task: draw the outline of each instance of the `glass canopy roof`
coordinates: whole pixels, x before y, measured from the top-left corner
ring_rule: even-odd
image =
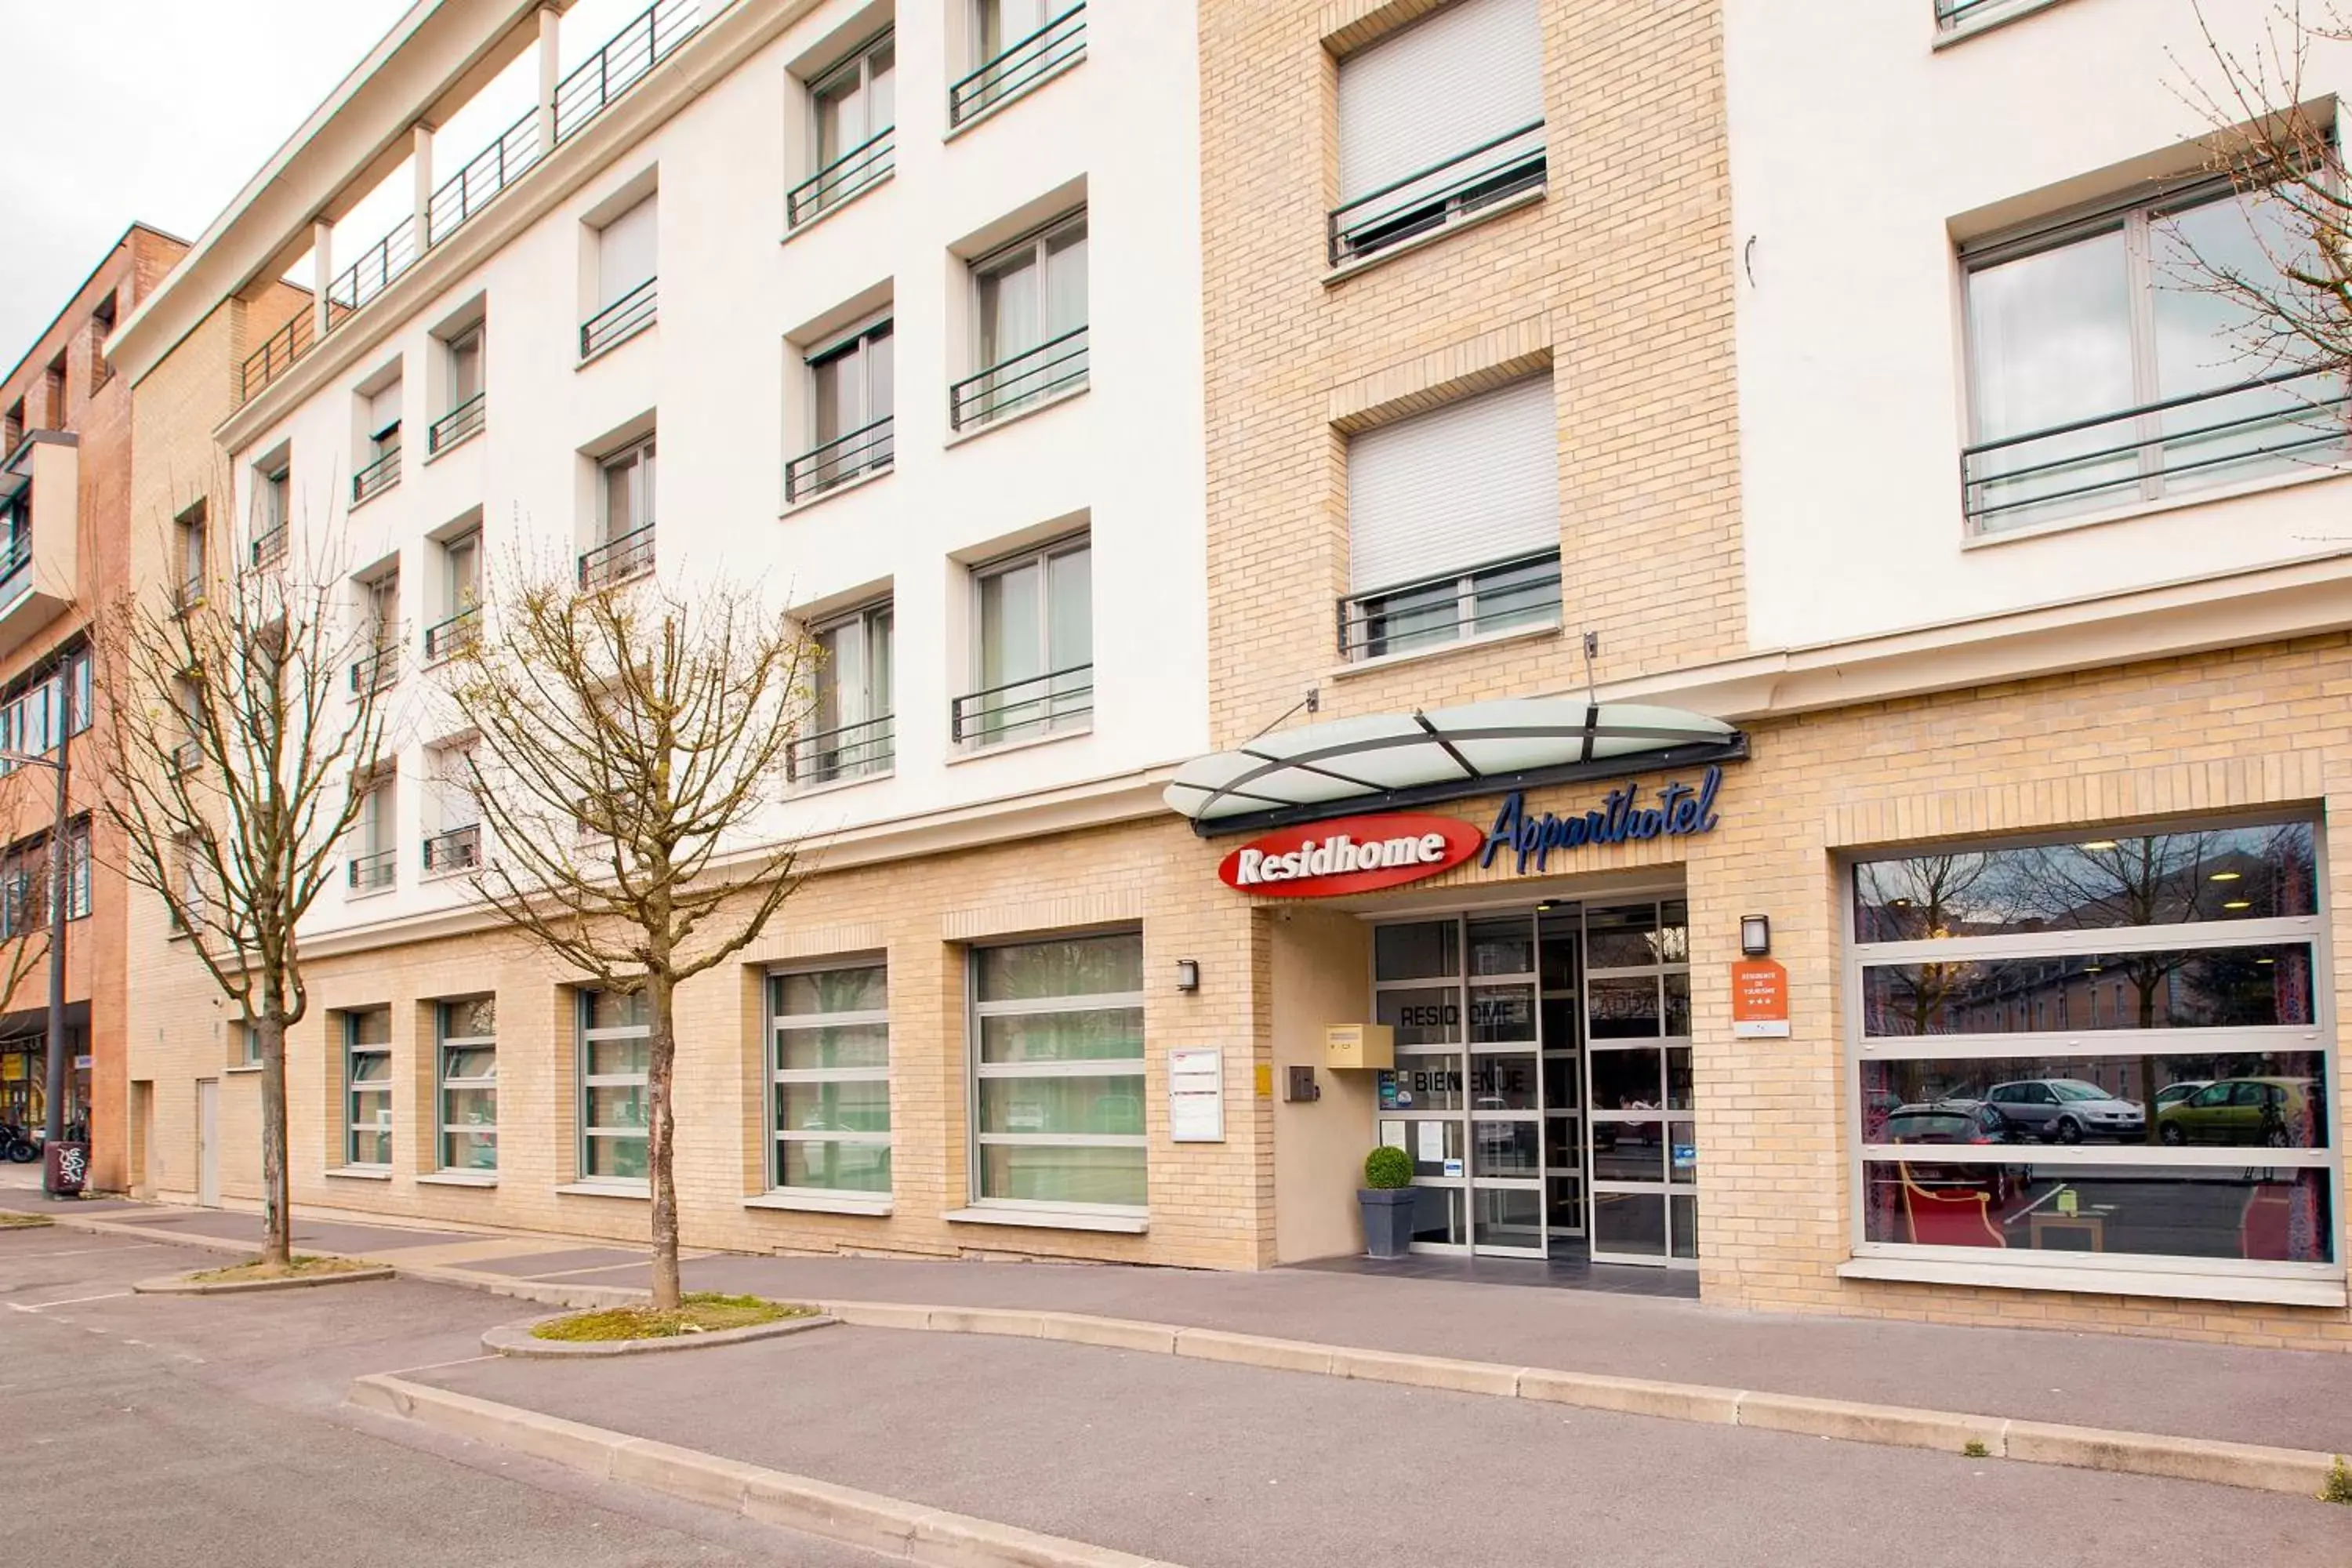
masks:
[[[1251,831],[1360,811],[1390,809],[1579,778],[1620,776],[1667,766],[1744,758],[1746,737],[1731,725],[1685,710],[1633,703],[1592,703],[1579,698],[1528,698],[1337,720],[1260,736],[1235,749],[1198,758],[1181,768],[1163,798],[1203,835]]]

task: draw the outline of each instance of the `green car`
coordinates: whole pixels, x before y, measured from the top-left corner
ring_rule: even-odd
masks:
[[[2312,1080],[2279,1078],[2217,1079],[2158,1112],[2158,1139],[2167,1145],[2199,1143],[2284,1147],[2319,1146],[2326,1139],[2318,1119],[2317,1087]]]

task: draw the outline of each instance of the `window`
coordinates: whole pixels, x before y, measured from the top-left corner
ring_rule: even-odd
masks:
[[[0,505],[0,583],[10,596],[31,586],[30,570],[33,555],[32,495],[29,484]]]
[[[877,964],[773,973],[769,978],[772,1041],[772,1080],[775,1152],[771,1179],[775,1188],[887,1195],[891,1187],[891,1166],[887,970]]]
[[[176,835],[173,852],[179,891],[176,904],[169,909],[169,927],[173,932],[184,933],[205,921],[208,903],[208,879],[203,847],[191,834]]]
[[[1044,1206],[1104,1205],[1140,1209],[1146,1201],[1144,1030],[1141,936],[1130,933],[1068,938],[976,950],[971,953],[976,1202]]]
[[[193,607],[205,600],[206,584],[206,518],[205,506],[201,501],[175,518],[173,529],[173,549],[176,574],[175,601],[184,609]]]
[[[68,735],[78,735],[88,731],[92,721],[93,694],[93,657],[89,647],[84,646],[74,649],[67,655],[64,676],[66,694]]]
[[[599,460],[598,505],[599,544],[581,558],[582,585],[591,587],[616,583],[651,569],[654,563],[656,441],[650,436]]]
[[[831,342],[806,359],[813,396],[814,448],[787,466],[787,500],[801,501],[867,473],[888,470],[893,462],[893,322],[887,318],[860,328]]]
[[[67,836],[68,857],[66,869],[68,920],[86,920],[91,913],[92,874],[91,821],[86,815],[68,825]]]
[[[1647,1263],[1696,1259],[1696,1142],[1694,1111],[1687,903],[1674,900],[1588,906],[1585,914],[1587,1114],[1591,1121],[1591,1250],[1593,1257]]]
[[[110,378],[112,372],[106,360],[105,342],[114,330],[117,318],[117,296],[110,292],[93,308],[90,322],[90,372],[89,384],[93,391]]]
[[[1542,39],[1536,0],[1461,0],[1344,58],[1339,65],[1339,205],[1328,217],[1328,262],[1337,267],[1465,219],[1517,194],[1543,188],[1546,177]]]
[[[976,574],[979,690],[956,700],[952,715],[953,740],[967,746],[980,746],[1089,725],[1092,710],[1090,542],[1083,536],[993,564]]]
[[[228,1021],[229,1047],[228,1061],[232,1068],[259,1067],[261,1060],[258,1031],[247,1020],[238,1019]]]
[[[887,178],[894,167],[895,89],[895,34],[887,30],[819,79],[809,89],[814,121],[814,171],[789,194],[788,225],[797,227]]]
[[[396,564],[360,580],[362,647],[352,668],[351,683],[353,693],[377,690],[391,684],[398,676],[401,633],[399,575]]]
[[[68,656],[65,668],[54,668],[26,679],[0,705],[0,777],[7,776],[25,764],[8,759],[12,755],[44,755],[57,747],[66,736],[68,715],[64,704],[78,698],[68,681],[76,676],[86,684],[79,696],[84,711],[74,734],[88,727],[86,712],[89,655],[85,647]]]
[[[0,416],[0,455],[12,455],[24,437],[26,428],[25,401],[20,397],[9,405]]]
[[[478,743],[469,741],[435,749],[431,754],[431,773],[437,825],[424,843],[423,866],[427,876],[438,876],[477,869],[482,863],[481,816],[475,773]]]
[[[972,0],[973,71],[950,86],[950,125],[959,127],[1028,91],[1085,58],[1087,40],[1084,0]]]
[[[354,827],[355,849],[348,862],[348,889],[354,895],[390,889],[397,881],[397,814],[395,776],[387,771],[362,786],[360,814]]]
[[[885,601],[821,626],[812,636],[818,658],[811,732],[794,741],[788,752],[789,773],[794,783],[813,784],[890,771],[895,756],[892,670],[893,608]]]
[[[657,196],[649,195],[595,232],[596,306],[581,331],[580,355],[584,361],[651,326],[656,314]]]
[[[388,385],[362,398],[362,453],[352,477],[352,501],[355,506],[397,485],[401,472],[400,456],[402,440],[401,384],[397,378]]]
[[[2066,1263],[2192,1273],[2340,1278],[2334,1241],[2337,1164],[2332,1122],[2333,990],[2317,952],[2323,923],[2311,823],[2186,825],[2156,832],[1974,847],[1862,860],[1852,868],[1851,1032],[1861,1116],[1859,1252],[1937,1257],[1951,1247],[1999,1250],[2021,1268]],[[1955,1144],[1921,1131],[1924,1117],[1990,1107],[2000,1121]],[[2073,1003],[2105,992],[2114,1007],[2084,1030],[2059,1023]],[[1910,1144],[1937,1142],[1930,1160]]]
[[[1974,531],[1994,532],[2074,514],[2133,506],[2218,485],[2334,466],[2352,455],[2343,426],[2347,391],[2340,371],[2280,369],[2238,307],[2204,282],[2204,268],[2225,268],[2287,299],[2298,291],[2279,271],[2297,252],[2294,226],[2280,197],[2233,193],[2225,182],[2198,185],[2151,204],[2102,212],[2063,225],[1969,248],[1964,255],[1974,444],[1965,452],[1966,513]]]
[[[481,587],[480,570],[481,538],[479,528],[469,528],[439,544],[443,616],[425,631],[424,653],[427,663],[439,662],[473,641],[479,632]]]
[[[1074,394],[1088,384],[1087,215],[1082,210],[973,262],[980,372],[951,388],[951,423],[961,431],[1056,396]]]
[[[63,430],[67,426],[67,400],[68,369],[66,361],[62,353],[46,368],[44,387],[47,411],[46,426],[50,428]]]
[[[587,989],[580,994],[580,1173],[583,1180],[643,1182],[648,1177],[647,1087],[650,1055],[650,1006],[645,995]]]
[[[478,322],[450,341],[447,346],[451,408],[463,408],[484,392],[483,370],[484,328]]]
[[[1348,447],[1350,597],[1340,606],[1339,649],[1350,659],[1376,657],[1523,627],[1558,625],[1561,604],[1557,440],[1551,381],[1545,375],[1355,436]]]
[[[345,1164],[353,1167],[390,1167],[393,1132],[391,1038],[391,1010],[379,1007],[343,1013],[344,1082],[347,1114]]]
[[[437,1163],[444,1172],[494,1172],[498,1169],[496,999],[491,995],[438,1004],[436,1009],[438,1058],[439,1132]]]

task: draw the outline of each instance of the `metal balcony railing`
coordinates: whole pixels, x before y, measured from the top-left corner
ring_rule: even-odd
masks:
[[[893,417],[887,416],[826,443],[788,462],[786,469],[787,500],[791,504],[805,500],[865,474],[887,470],[894,462]]]
[[[377,458],[356,470],[352,480],[352,504],[356,506],[374,498],[398,484],[401,477],[401,448],[395,446],[387,449]]]
[[[2289,370],[2235,384],[1981,443],[1963,450],[1964,508],[1971,527],[1993,532],[2054,516],[2156,500],[2168,494],[2293,470],[2335,467],[2352,459],[2352,395],[2340,370]]]
[[[28,573],[33,556],[31,533],[27,531],[12,534],[0,543],[0,595],[11,591],[17,585],[16,580],[20,574]]]
[[[562,79],[557,89],[555,106],[556,141],[560,144],[578,132],[697,30],[701,23],[696,0],[662,0],[625,25],[593,57]]]
[[[202,605],[206,597],[205,580],[200,574],[184,579],[173,588],[173,604],[175,614],[185,616]]]
[[[578,563],[580,586],[587,590],[612,585],[651,571],[655,563],[655,524],[650,522],[634,531],[614,538],[581,554]]]
[[[951,738],[958,746],[977,747],[1070,727],[1089,720],[1093,708],[1092,667],[1089,663],[996,686],[951,700]]]
[[[276,526],[254,536],[249,543],[249,557],[252,564],[257,568],[275,563],[285,557],[288,546],[288,526],[280,522]]]
[[[2012,0],[1935,0],[1936,16],[1940,28],[1947,30],[1956,28],[1979,13],[1989,11]]]
[[[428,456],[435,456],[478,433],[486,426],[486,393],[478,393],[457,406],[427,427]]]
[[[1557,551],[1465,569],[1339,602],[1338,637],[1341,657],[1351,660],[1381,657],[1512,629],[1559,624],[1562,603],[1560,562]]]
[[[432,195],[428,209],[429,246],[444,243],[541,156],[536,107],[501,134],[498,140],[440,184]]]
[[[1000,54],[950,87],[950,126],[961,126],[982,114],[1036,87],[1064,68],[1083,59],[1087,51],[1085,4],[1075,5],[1034,32],[1006,46]]]
[[[480,633],[481,609],[478,604],[461,609],[443,621],[426,628],[424,638],[424,655],[427,663],[440,663],[476,642]]]
[[[895,168],[895,129],[889,127],[846,153],[788,192],[788,228],[797,228],[888,177]]]
[[[347,862],[347,884],[352,891],[373,891],[393,887],[397,878],[397,849],[386,849],[353,856]]]
[[[171,772],[176,775],[193,773],[203,763],[203,753],[200,742],[193,738],[180,742],[173,748],[170,757]]]
[[[356,659],[350,668],[350,689],[354,695],[378,691],[393,683],[398,673],[396,649],[379,648]]]
[[[265,341],[262,346],[246,358],[240,369],[239,404],[249,400],[292,367],[313,345],[315,328],[312,310],[307,306]]]
[[[425,839],[423,845],[423,868],[427,875],[443,875],[478,868],[481,864],[481,830],[479,825],[469,825],[444,831]]]
[[[419,252],[413,216],[402,220],[386,237],[368,247],[330,283],[328,297],[331,307],[341,309],[341,317],[331,311],[330,331],[383,291],[416,261]]]
[[[1057,395],[1073,392],[1087,384],[1089,372],[1089,329],[1083,325],[950,385],[950,426],[958,431],[985,424]]]
[[[650,277],[586,321],[580,329],[580,359],[585,362],[653,324],[657,313],[657,279]]]
[[[893,715],[887,715],[796,738],[787,748],[787,774],[790,784],[805,786],[888,772],[895,763],[895,721]]]
[[[1329,264],[1335,268],[1445,226],[1507,197],[1545,184],[1547,169],[1544,123],[1538,120],[1352,200],[1333,210],[1327,217],[1327,252]]]

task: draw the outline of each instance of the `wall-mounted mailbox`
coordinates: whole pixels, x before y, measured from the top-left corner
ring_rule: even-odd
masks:
[[[1293,1065],[1287,1067],[1285,1091],[1285,1100],[1291,1103],[1310,1102],[1320,1099],[1320,1090],[1311,1065]]]
[[[1326,1030],[1326,1068],[1335,1070],[1391,1069],[1393,1066],[1393,1030],[1390,1026],[1370,1023],[1328,1026]]]

